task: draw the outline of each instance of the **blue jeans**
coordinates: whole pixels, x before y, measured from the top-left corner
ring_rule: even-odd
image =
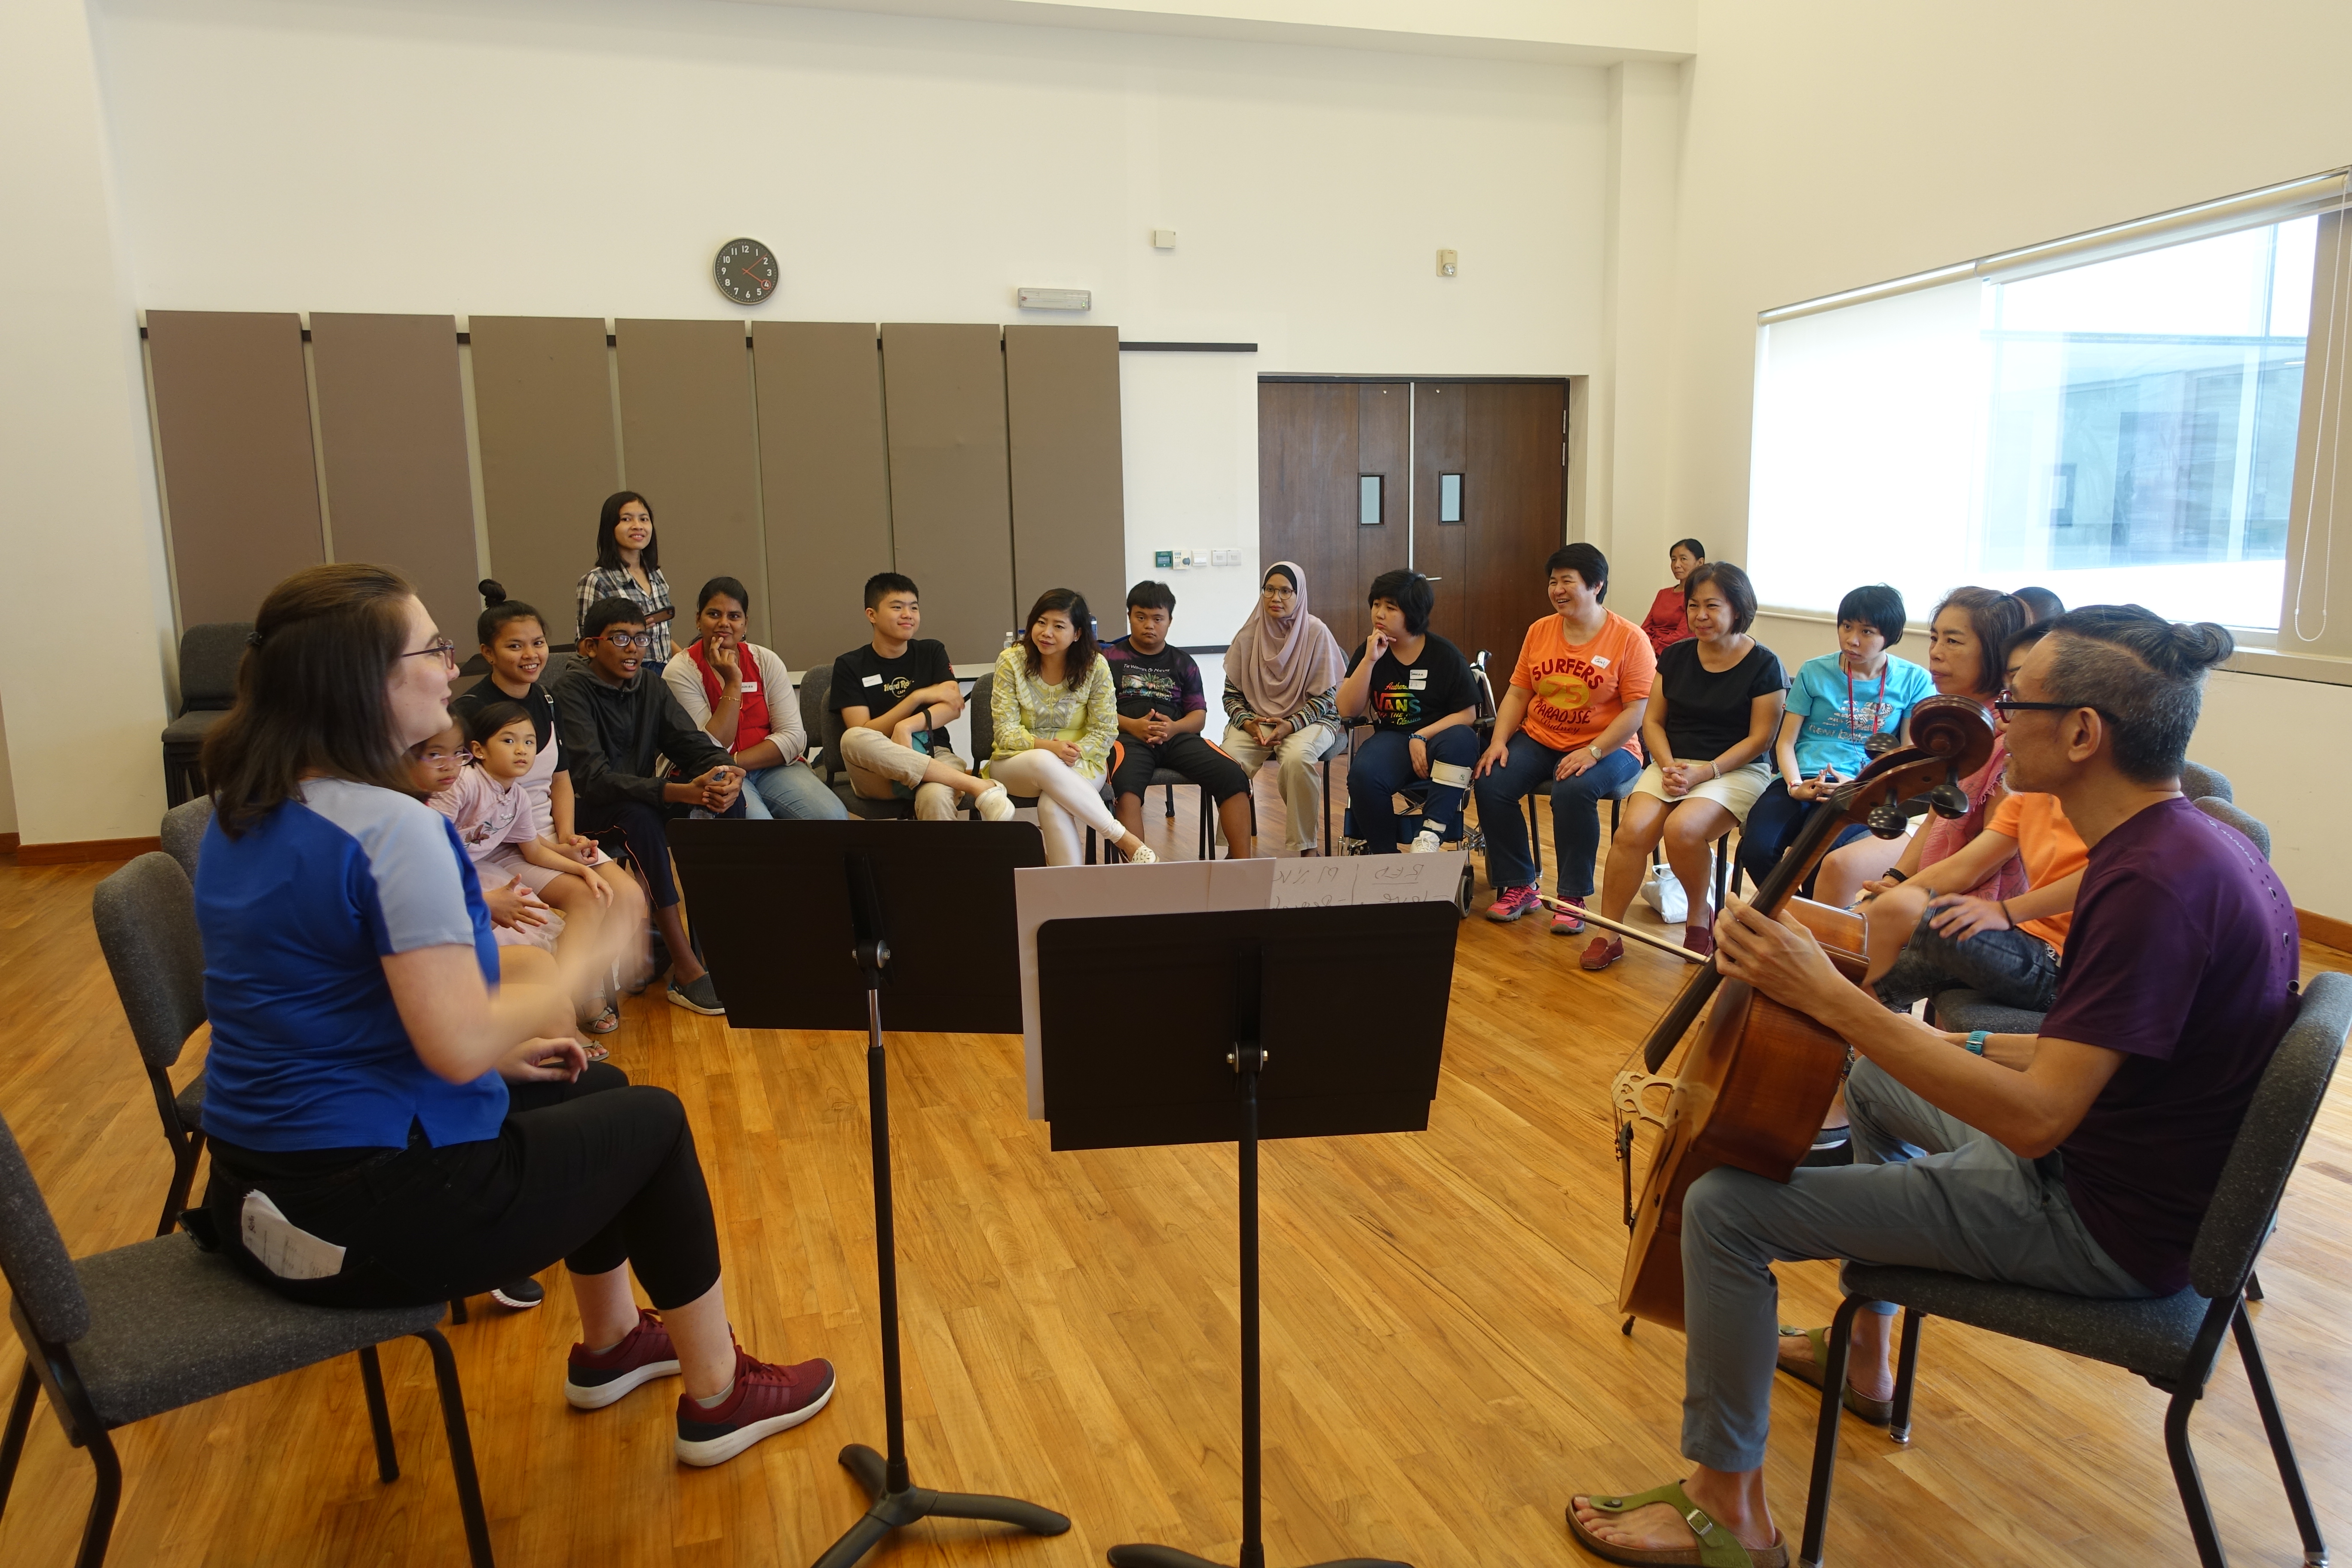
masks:
[[[1798,801],[1790,795],[1786,779],[1775,778],[1754,804],[1740,829],[1738,862],[1751,882],[1759,886],[1796,838],[1809,812],[1819,803]],[[1833,850],[1861,838],[1871,831],[1864,823],[1851,823],[1842,827],[1829,847]]]
[[[1497,889],[1532,884],[1538,877],[1528,842],[1528,827],[1517,803],[1538,788],[1549,791],[1555,846],[1556,894],[1563,898],[1590,896],[1593,889],[1592,871],[1599,842],[1599,804],[1621,796],[1638,774],[1641,764],[1633,754],[1620,748],[1572,778],[1558,779],[1553,774],[1563,755],[1522,731],[1509,738],[1506,760],[1473,784],[1488,853],[1488,880]]]
[[[1854,1064],[1845,1091],[1858,1163],[1848,1167],[1799,1169],[1786,1184],[1724,1165],[1693,1182],[1685,1199],[1681,1248],[1685,1291],[1686,1360],[1682,1450],[1685,1457],[1713,1468],[1738,1472],[1762,1465],[1778,1345],[1775,1260],[1840,1259],[1928,1268],[2098,1300],[2145,1298],[2151,1293],[2105,1253],[2074,1210],[2054,1161],[2030,1161],[1925,1101],[1866,1059]]]
[[[847,818],[847,809],[835,792],[823,783],[803,762],[795,762],[748,771],[741,795],[748,818],[756,819],[838,820]]]
[[[1356,752],[1349,769],[1349,806],[1357,837],[1365,841],[1367,854],[1396,854],[1398,829],[1391,796],[1407,787],[1427,790],[1423,821],[1449,840],[1456,835],[1466,791],[1461,786],[1440,784],[1415,775],[1409,744],[1410,731],[1377,729]],[[1431,764],[1452,763],[1466,768],[1475,763],[1480,749],[1476,731],[1465,723],[1450,728],[1423,742]]]

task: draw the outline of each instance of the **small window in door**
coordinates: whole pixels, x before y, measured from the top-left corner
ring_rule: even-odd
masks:
[[[1360,508],[1359,521],[1360,526],[1380,526],[1382,522],[1381,489],[1382,476],[1375,474],[1360,475]]]
[[[1438,521],[1442,523],[1459,523],[1463,521],[1463,475],[1459,473],[1441,473],[1440,478]]]

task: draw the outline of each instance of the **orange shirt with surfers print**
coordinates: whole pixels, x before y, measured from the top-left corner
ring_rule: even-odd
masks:
[[[1521,729],[1551,751],[1565,752],[1591,743],[1621,715],[1626,703],[1648,698],[1655,675],[1655,653],[1646,635],[1634,623],[1609,611],[1603,627],[1590,641],[1575,647],[1567,645],[1559,616],[1547,616],[1529,626],[1509,683],[1530,694]],[[1620,750],[1635,751],[1639,730],[1630,732]]]

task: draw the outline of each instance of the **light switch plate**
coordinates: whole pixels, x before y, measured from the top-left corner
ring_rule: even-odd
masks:
[[[1175,563],[1175,552],[1163,550],[1155,552],[1153,563],[1156,570],[1173,570]]]
[[[1151,233],[1151,243],[1154,247],[1160,249],[1171,249],[1176,247],[1177,239],[1176,230],[1171,229],[1153,229]]]

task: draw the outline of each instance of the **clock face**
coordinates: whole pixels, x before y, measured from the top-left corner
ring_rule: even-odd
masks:
[[[772,252],[762,244],[748,237],[730,241],[718,252],[714,265],[714,279],[719,290],[732,301],[746,305],[761,303],[772,295],[780,279],[779,267]]]

